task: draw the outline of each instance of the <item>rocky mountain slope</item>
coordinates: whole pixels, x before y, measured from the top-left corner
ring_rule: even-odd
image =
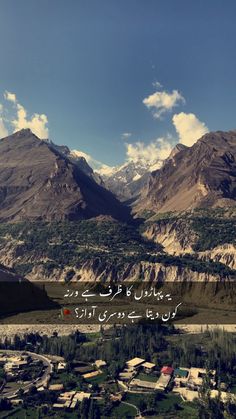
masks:
[[[236,131],[224,132],[218,131],[218,132],[206,134],[191,147],[183,149],[166,161],[162,168],[152,173],[149,179],[147,187],[143,190],[141,195],[135,205],[135,211],[139,213],[145,210],[150,210],[156,212],[180,211],[194,208],[223,207],[235,205],[236,193]]]
[[[158,243],[163,246],[163,250],[168,254],[177,256],[187,254],[197,257],[199,260],[219,262],[233,269],[236,269],[236,207],[229,208],[205,209],[193,210],[185,212],[164,214],[159,218],[155,220],[155,216],[148,221],[143,226],[143,236],[152,241]]]
[[[144,225],[140,233],[135,226],[122,224],[114,221],[94,220],[88,220],[76,222],[38,223],[28,223],[6,224],[0,226],[0,261],[6,265],[14,268],[29,279],[40,280],[77,280],[81,281],[136,280],[156,280],[161,281],[188,280],[212,280],[227,276],[235,276],[234,265],[228,265],[227,260],[220,260],[202,256],[194,247],[202,234],[193,225],[193,220],[189,219],[186,223],[181,219],[164,220]],[[215,247],[226,243],[213,242],[209,245],[201,240],[198,245],[200,252],[204,249],[211,251],[212,256]]]
[[[180,301],[190,302],[190,306],[185,314],[191,315],[193,305],[197,306],[199,302],[201,306],[232,310],[233,304],[235,304],[235,287],[233,281],[236,277],[236,270],[230,268],[225,264],[226,260],[221,263],[209,259],[199,259],[197,253],[190,255],[171,255],[164,251],[159,244],[143,239],[134,228],[115,222],[87,220],[78,222],[46,223],[22,223],[1,225],[0,234],[0,260],[13,267],[17,272],[22,273],[31,281],[62,281],[71,281],[91,283],[99,282],[104,283],[119,281],[125,285],[134,283],[140,286],[146,281],[164,285],[164,289]],[[153,240],[158,240],[160,235],[153,235]]]
[[[130,199],[135,198],[139,195],[140,191],[147,183],[150,174],[149,170],[149,166],[143,163],[139,162],[130,162],[116,168],[112,174],[102,176],[103,181],[107,189],[113,192],[121,201],[125,201]]]
[[[77,164],[73,162],[48,142],[39,140],[30,130],[26,129],[0,140],[0,221],[37,220],[84,219],[103,215],[125,220],[129,219],[129,211],[112,194],[84,173]]]

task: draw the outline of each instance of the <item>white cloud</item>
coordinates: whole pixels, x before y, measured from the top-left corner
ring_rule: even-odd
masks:
[[[206,125],[197,118],[195,114],[191,113],[187,114],[183,112],[174,115],[172,119],[174,125],[177,132],[179,136],[179,142],[187,146],[191,146],[200,138],[209,131]]]
[[[11,102],[16,103],[17,101],[16,96],[15,94],[8,91],[5,91],[4,96],[5,99]]]
[[[4,108],[3,110],[3,106],[4,105],[0,104],[0,138],[3,138],[7,136],[8,135],[8,131],[6,127],[5,128],[5,124],[4,119],[2,115]]]
[[[133,144],[126,144],[126,156],[128,161],[139,162],[146,164],[151,166],[151,165],[155,164],[159,161],[161,166],[162,161],[168,157],[172,149],[172,146],[169,141],[169,137],[165,138],[159,138],[153,141],[148,144],[141,142],[137,142]]]
[[[97,173],[98,173],[102,176],[110,176],[114,173],[116,172],[117,168],[118,167],[107,166],[109,165],[103,164],[99,167],[100,168],[95,169]]]
[[[34,113],[31,118],[27,118],[27,113],[26,109],[20,104],[18,103],[16,104],[17,114],[17,118],[15,119],[11,122],[14,128],[14,132],[15,132],[24,128],[28,128],[37,136],[41,139],[47,139],[48,137],[48,128],[47,126],[48,122],[47,115],[43,114]]]
[[[181,103],[185,103],[185,100],[178,90],[174,90],[170,93],[166,91],[157,91],[146,98],[144,98],[143,102],[146,107],[153,110],[153,115],[155,118],[159,118],[163,115],[162,114],[168,111],[171,111],[173,108]]]
[[[15,94],[5,90],[4,95],[5,100],[13,104],[13,110],[16,116],[11,119],[7,118],[7,123],[13,126],[14,132],[18,131],[25,128],[29,128],[35,135],[41,139],[47,139],[49,135],[48,126],[48,119],[45,114],[41,114],[35,113],[30,117],[29,117],[26,109],[19,103]],[[9,114],[8,108],[6,110],[0,105],[0,113],[5,111]],[[1,132],[4,131],[3,119],[1,125],[2,127]],[[5,130],[6,133],[6,127]]]
[[[128,132],[125,132],[121,134],[121,138],[125,140],[126,140],[132,136],[132,133]]]
[[[5,126],[4,123],[4,121],[2,117],[0,117],[0,138],[3,138],[7,136],[8,135],[8,131]]]

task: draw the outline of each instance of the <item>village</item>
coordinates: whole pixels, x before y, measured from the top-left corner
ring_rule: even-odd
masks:
[[[136,357],[126,361],[124,368],[120,371],[116,379],[111,379],[107,373],[108,366],[106,360],[95,360],[91,363],[83,362],[76,360],[72,362],[69,371],[68,366],[63,357],[50,355],[42,355],[26,351],[0,351],[0,365],[1,371],[0,400],[7,400],[12,408],[22,406],[28,394],[39,395],[46,391],[53,395],[51,403],[46,403],[49,408],[56,412],[75,412],[84,400],[95,400],[101,403],[108,393],[110,403],[116,406],[125,402],[127,394],[131,395],[138,395],[145,400],[148,394],[160,393],[180,396],[183,402],[191,402],[199,398],[199,393],[207,376],[210,384],[210,398],[220,397],[223,403],[230,399],[236,404],[236,395],[226,391],[225,384],[220,382],[220,388],[217,388],[217,378],[215,370],[208,371],[203,368],[179,366],[175,369],[170,365],[158,365],[142,358]],[[68,384],[67,376],[79,377],[80,389],[77,381]],[[137,413],[132,417],[142,417],[140,409],[135,406]]]

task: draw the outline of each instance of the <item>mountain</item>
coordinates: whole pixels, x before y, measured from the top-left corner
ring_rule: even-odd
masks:
[[[119,202],[111,193],[97,183],[80,169],[77,163],[73,161],[49,142],[40,140],[27,128],[0,140],[0,221],[41,220],[85,219],[102,215],[110,216],[116,219],[125,220],[129,219],[129,213],[126,207]]]
[[[99,184],[104,186],[103,183],[101,176],[99,174],[95,173],[91,166],[87,163],[87,161],[84,156],[81,155],[81,153],[75,150],[71,150],[65,145],[58,145],[50,141],[50,144],[52,148],[53,148],[61,154],[66,157],[78,166],[78,168],[84,172],[85,174],[93,179]]]
[[[174,148],[172,150],[167,160],[173,160],[177,153],[178,153],[183,150],[186,150],[188,147],[180,143],[176,144]]]
[[[113,192],[121,201],[125,201],[137,197],[141,189],[145,186],[149,176],[150,172],[161,166],[162,162],[158,160],[158,161],[150,163],[141,160],[135,161],[137,162],[131,161],[126,163],[120,166],[114,168],[106,174],[103,170],[101,176],[102,177],[104,184],[106,188]]]
[[[151,174],[147,185],[135,205],[135,211],[139,213],[144,210],[150,210],[156,212],[181,211],[194,208],[221,207],[235,205],[236,193],[236,131],[225,132],[219,131],[206,134],[191,147],[182,149],[174,154],[165,163],[162,168],[156,171]]]
[[[111,191],[122,201],[135,201],[139,196],[141,192],[148,184],[149,178],[152,172],[161,168],[163,164],[163,160],[157,159],[154,161],[146,161],[139,159],[140,160],[127,162],[123,165],[111,168],[112,170],[103,171],[99,172],[102,178],[107,189]],[[168,158],[164,162],[168,160],[168,159],[172,160],[177,153],[188,147],[182,144],[177,144],[173,149],[170,154]]]
[[[104,186],[104,183],[102,177],[92,169],[92,168],[87,162],[86,158],[80,155],[78,151],[74,150],[70,151],[69,149],[69,154],[68,152],[67,156],[73,163],[77,164],[80,169],[88,176],[95,180],[98,184]]]

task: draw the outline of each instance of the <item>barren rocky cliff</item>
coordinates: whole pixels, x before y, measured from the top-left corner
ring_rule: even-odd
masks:
[[[168,159],[164,163],[162,168],[153,172],[150,177],[148,184],[142,191],[134,205],[134,212],[142,213],[142,211],[151,210],[157,213],[164,213],[170,211],[181,211],[196,208],[227,207],[235,205],[236,191],[236,131],[225,132],[219,131],[218,132],[208,133],[201,138],[191,147],[187,147],[180,150]]]
[[[27,220],[60,220],[67,219],[72,220],[89,218],[103,215],[124,220],[129,220],[129,210],[116,199],[114,195],[97,183],[81,169],[77,163],[68,158],[49,142],[40,140],[29,130],[25,129],[0,140],[0,222]]]
[[[44,224],[33,223],[27,224],[3,225],[0,230],[0,262],[7,266],[15,269],[31,280],[42,280],[105,281],[140,281],[144,280],[164,282],[169,281],[210,281],[219,280],[223,277],[234,278],[236,263],[234,242],[229,243],[213,242],[209,244],[201,241],[201,231],[197,229],[196,219],[187,215],[163,219],[143,224],[139,233],[136,226],[130,226],[109,220],[96,220],[64,223]],[[197,219],[199,223],[206,222],[204,218]],[[213,223],[209,221],[209,227]]]

